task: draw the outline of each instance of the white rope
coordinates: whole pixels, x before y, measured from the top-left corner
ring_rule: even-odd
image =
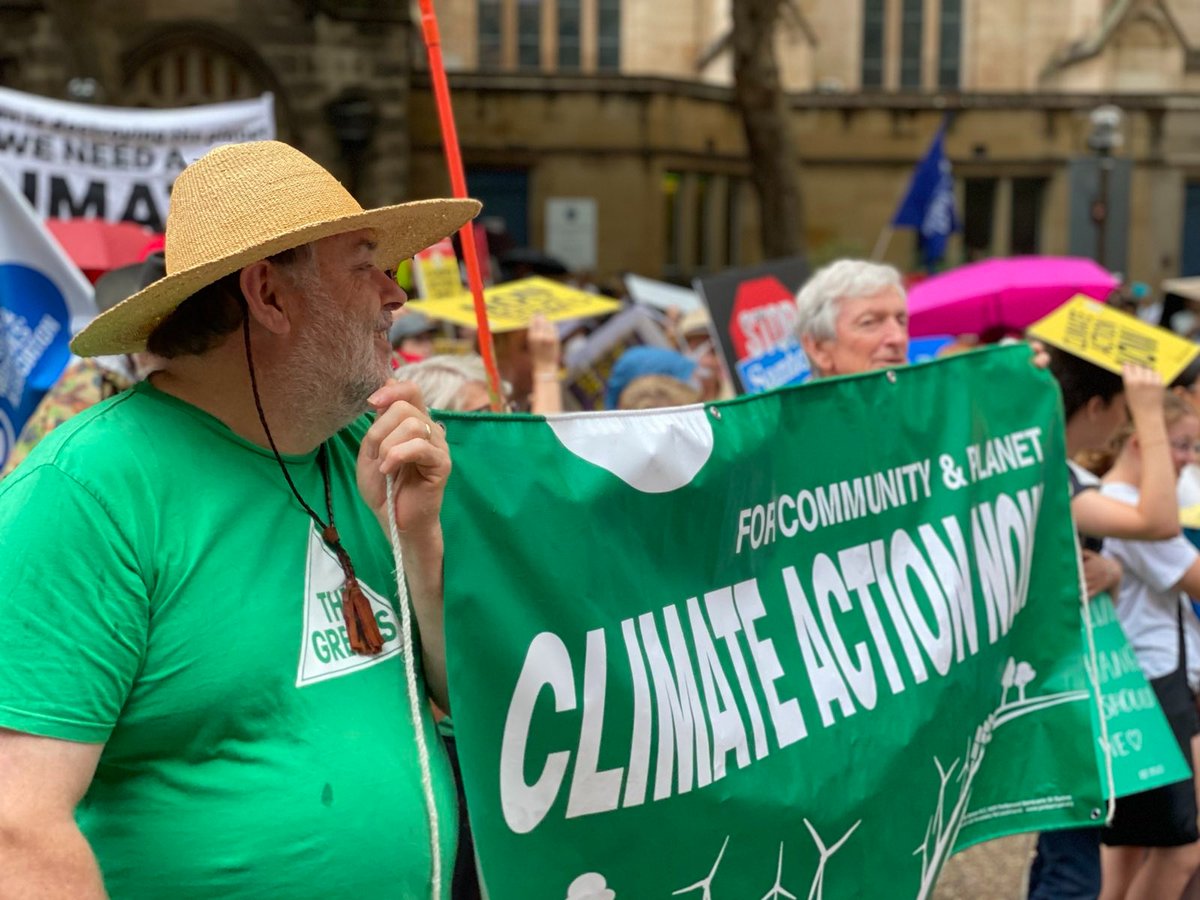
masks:
[[[424,729],[423,700],[418,690],[416,671],[412,619],[409,594],[404,571],[395,510],[395,487],[393,475],[386,478],[389,531],[396,573],[396,580],[400,612],[405,676],[411,719],[416,737],[422,786],[426,807],[430,838],[432,894],[433,900],[441,900],[441,855],[439,833],[439,820],[433,788],[429,750]]]

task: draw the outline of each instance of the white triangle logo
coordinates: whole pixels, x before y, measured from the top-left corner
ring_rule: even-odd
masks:
[[[400,624],[391,604],[360,580],[360,586],[369,600],[385,642],[380,653],[373,656],[357,655],[350,648],[341,607],[345,578],[335,555],[316,532],[315,528],[310,528],[305,585],[302,641],[296,686],[301,687],[366,669],[401,653]]]

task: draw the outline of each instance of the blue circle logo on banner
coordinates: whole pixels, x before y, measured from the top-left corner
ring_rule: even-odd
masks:
[[[55,283],[39,270],[20,263],[2,263],[0,267],[0,324],[3,338],[0,342],[0,461],[6,458],[16,435],[45,392],[59,376],[69,357],[69,313],[64,296]]]

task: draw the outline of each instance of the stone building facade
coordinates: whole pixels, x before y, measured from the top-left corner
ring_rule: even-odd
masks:
[[[269,90],[274,96],[279,136],[313,156],[339,175],[365,205],[405,200],[408,182],[408,81],[412,30],[406,5],[385,0],[209,0],[202,4],[180,0],[0,0],[0,85],[50,97],[78,99],[118,106],[172,107],[256,96]]]
[[[791,127],[804,198],[808,252],[816,262],[840,254],[869,254],[894,211],[913,166],[943,121],[966,231],[952,242],[947,261],[1026,252],[1094,254],[1097,250],[1091,212],[1098,198],[1097,156],[1089,146],[1092,109],[1113,102],[1124,111],[1123,136],[1108,183],[1106,264],[1144,281],[1200,272],[1200,0],[794,0],[786,3],[776,46],[791,102]],[[546,241],[546,202],[557,197],[595,197],[599,274],[630,270],[679,280],[759,258],[758,223],[741,125],[733,104],[729,47],[730,0],[625,0],[606,13],[606,0],[437,0],[470,184],[493,212],[517,220],[518,238],[538,247]],[[436,191],[443,177],[425,77],[417,65],[412,96],[412,183]],[[908,269],[916,265],[913,235],[899,231],[888,245],[887,258]]]

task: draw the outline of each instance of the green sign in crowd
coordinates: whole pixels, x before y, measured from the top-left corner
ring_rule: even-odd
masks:
[[[676,411],[563,417],[444,417],[455,465],[445,505],[449,671],[456,728],[483,877],[492,900],[625,900],[675,897],[929,897],[941,866],[955,850],[1005,834],[1102,822],[1108,790],[1089,640],[1080,643],[1081,595],[1068,496],[1061,408],[1050,375],[1029,365],[1027,349],[1007,348]],[[1164,735],[1141,742],[1141,773],[1154,771]],[[1177,775],[1172,757],[1149,780]]]

